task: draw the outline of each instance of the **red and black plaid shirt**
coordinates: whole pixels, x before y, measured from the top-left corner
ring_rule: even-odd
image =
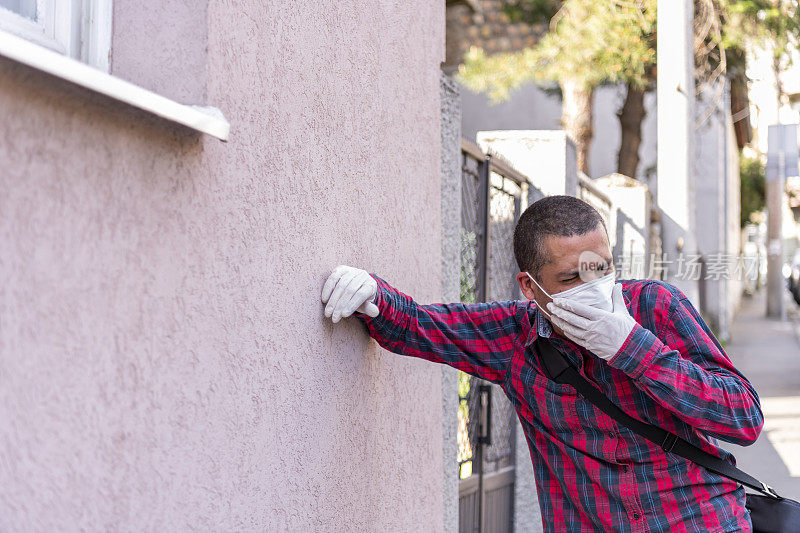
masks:
[[[378,284],[379,317],[355,313],[366,324],[371,336],[386,350],[449,365],[502,386],[519,417],[531,454],[545,531],[664,531],[751,531],[743,487],[659,447],[617,423],[578,394],[571,386],[553,383],[541,371],[533,342],[540,334],[574,361],[581,374],[628,414],[672,432],[703,449],[734,464],[734,456],[717,446],[715,438],[745,446],[755,442],[764,423],[758,396],[746,378],[736,370],[713,334],[684,294],[670,283],[652,280],[620,280],[627,307],[637,323],[617,354],[607,362],[554,331],[531,300],[468,304],[459,303],[420,305],[373,274]]]

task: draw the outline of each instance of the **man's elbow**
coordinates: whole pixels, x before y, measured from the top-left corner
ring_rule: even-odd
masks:
[[[764,421],[762,412],[759,410],[756,416],[755,414],[751,421],[752,423],[743,428],[738,436],[739,438],[737,444],[744,446],[749,446],[755,443],[759,437],[763,428]]]

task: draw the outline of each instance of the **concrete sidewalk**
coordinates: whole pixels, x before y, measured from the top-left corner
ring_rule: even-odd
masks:
[[[765,319],[766,293],[763,289],[753,296],[745,298],[731,328],[731,339],[726,347],[726,351],[736,367],[752,382],[760,398],[762,410],[765,416],[764,428],[757,442],[751,446],[742,447],[719,441],[723,446],[734,454],[741,469],[771,486],[780,494],[795,499],[800,499],[800,309],[786,290],[785,294],[787,317],[786,321]]]

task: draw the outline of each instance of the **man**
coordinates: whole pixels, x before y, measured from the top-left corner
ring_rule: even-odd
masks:
[[[521,216],[514,233],[514,254],[521,271],[516,278],[527,301],[492,302],[467,305],[461,303],[420,305],[379,277],[351,267],[338,267],[326,282],[322,294],[326,314],[335,322],[353,313],[365,323],[372,338],[389,351],[449,365],[502,386],[517,413],[530,448],[544,526],[546,531],[751,531],[743,487],[663,449],[627,429],[588,402],[570,386],[549,381],[540,367],[535,340],[541,336],[566,355],[585,377],[629,415],[672,432],[707,451],[734,463],[733,455],[718,447],[715,438],[743,445],[753,444],[762,429],[763,417],[756,392],[746,378],[736,370],[709,328],[683,293],[670,283],[653,280],[614,280],[613,262],[605,225],[598,212],[587,203],[569,196],[550,196],[533,203]]]

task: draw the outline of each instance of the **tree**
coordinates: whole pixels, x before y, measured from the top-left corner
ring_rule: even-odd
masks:
[[[741,204],[740,217],[740,226],[744,227],[747,222],[749,222],[752,214],[763,209],[766,205],[765,178],[765,169],[763,161],[760,157],[749,157],[741,156],[740,163],[740,200]]]
[[[646,115],[644,101],[646,93],[654,90],[656,75],[655,64],[648,65],[645,82],[631,81],[626,82],[626,97],[622,107],[617,114],[620,124],[621,135],[618,156],[617,172],[633,178],[637,178],[640,160],[639,151],[642,139],[642,124]]]
[[[645,116],[644,99],[646,93],[656,86],[656,0],[502,0],[506,12],[512,20],[536,24],[549,20],[550,32],[533,48],[514,53],[486,57],[480,49],[471,49],[459,71],[459,80],[470,89],[488,93],[492,102],[503,101],[524,82],[558,83],[563,97],[562,126],[577,144],[580,168],[588,174],[588,154],[592,137],[592,93],[599,84],[621,82],[627,85],[626,100],[618,113],[621,129],[621,139],[618,156],[618,172],[633,177],[637,176],[642,123]],[[791,52],[800,39],[800,11],[797,0],[695,0],[694,41],[696,86],[699,93],[713,88],[716,94],[704,100],[705,109],[700,124],[712,114],[722,93],[721,77],[727,76],[737,83],[745,83],[745,49],[754,44],[772,51],[780,105],[785,104],[787,97],[777,74],[791,64]]]
[[[779,107],[787,102],[788,95],[784,91],[779,74],[791,65],[791,51],[797,47],[800,36],[800,12],[796,0],[728,0],[726,4],[727,18],[725,25],[725,39],[726,46],[733,49],[744,50],[751,46],[757,46],[771,51],[773,59],[773,69],[777,84],[777,94]]]
[[[525,82],[557,83],[562,92],[562,127],[576,143],[579,169],[589,174],[588,157],[592,139],[592,99],[595,88],[604,83],[624,82],[644,92],[655,60],[655,50],[652,44],[655,28],[656,0],[566,0],[562,2],[551,0],[511,0],[507,12],[512,19],[534,23],[540,18],[550,17],[550,30],[535,47],[516,52],[486,56],[481,48],[471,48],[457,74],[459,81],[470,89],[487,93],[492,102],[506,101],[512,92]]]

